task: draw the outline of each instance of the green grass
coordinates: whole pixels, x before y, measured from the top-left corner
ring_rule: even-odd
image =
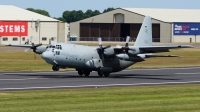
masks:
[[[1,51],[0,60],[1,64],[0,65],[0,70],[3,71],[50,71],[52,66],[53,65],[48,64],[42,59],[40,55],[35,56],[38,58],[34,59],[34,57],[33,52],[30,51],[26,53],[22,50],[23,51],[19,50],[20,51]],[[200,49],[180,49],[178,50],[171,50],[171,52],[165,53],[159,53],[162,54],[170,54],[184,56],[181,58],[149,58],[142,62],[138,63],[135,64],[128,68],[140,68],[138,67],[145,68],[164,67],[181,67],[196,66],[200,66]],[[72,69],[61,69],[62,71],[69,70],[74,70]]]
[[[74,112],[120,112],[169,112],[177,111],[186,112],[200,112],[200,85],[171,85],[169,86],[148,86],[124,87],[102,88],[75,89],[59,90],[60,89],[54,90],[48,90],[26,91],[0,92],[0,112],[25,112],[29,111],[40,112]]]

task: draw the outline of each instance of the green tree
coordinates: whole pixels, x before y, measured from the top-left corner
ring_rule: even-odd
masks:
[[[72,22],[70,20],[71,16],[70,18],[70,12],[72,11],[64,11],[62,16],[68,24],[69,23]]]
[[[55,17],[53,18],[63,22],[67,22],[66,21],[63,17],[59,17],[57,18]]]
[[[101,14],[98,10],[97,10],[93,11],[93,12],[91,16],[95,16]]]
[[[94,12],[90,9],[88,9],[84,14],[84,19],[87,18],[91,17],[93,13]]]
[[[108,12],[116,9],[112,7],[110,7],[106,9],[103,11],[103,13]]]
[[[28,10],[42,15],[50,17],[50,14],[45,10],[38,9],[30,8],[25,9]]]
[[[69,22],[67,23],[75,22],[76,20],[76,11],[74,10],[70,12],[69,17]]]
[[[78,21],[83,19],[84,15],[83,11],[81,10],[77,11],[76,12],[75,17],[75,21]]]

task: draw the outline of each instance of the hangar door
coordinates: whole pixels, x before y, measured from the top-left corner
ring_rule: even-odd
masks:
[[[132,23],[80,23],[80,40],[83,41],[96,41],[98,37],[100,37],[105,41],[125,41],[126,37],[129,36],[131,37],[131,41],[135,41],[136,38],[139,32],[141,25],[142,24]],[[160,24],[153,24],[152,27],[152,32],[153,42],[160,42]]]

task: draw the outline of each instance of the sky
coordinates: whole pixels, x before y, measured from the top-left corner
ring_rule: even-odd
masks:
[[[158,8],[177,9],[200,9],[200,0],[0,0],[0,5],[13,5],[24,9],[29,8],[40,9],[45,10],[49,13],[51,17],[62,17],[62,13],[67,10],[69,11],[76,10],[81,10],[84,12],[89,9],[94,10],[98,10],[101,12],[109,7],[118,8]]]

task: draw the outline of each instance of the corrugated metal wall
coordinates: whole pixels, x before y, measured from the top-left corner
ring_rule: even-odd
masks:
[[[117,41],[122,40],[120,41],[124,41],[127,36],[130,36],[132,41],[134,41],[138,34],[141,26],[141,24],[135,23],[137,24],[129,23],[131,24],[125,23],[80,23],[80,40],[83,41],[88,41],[90,40],[86,38],[92,37],[93,39],[94,37],[96,41],[97,40],[96,38],[101,37],[108,37],[106,38],[102,38],[103,40],[114,41],[117,37]],[[152,31],[153,41],[156,42],[160,42],[160,24],[153,24],[152,27]]]

